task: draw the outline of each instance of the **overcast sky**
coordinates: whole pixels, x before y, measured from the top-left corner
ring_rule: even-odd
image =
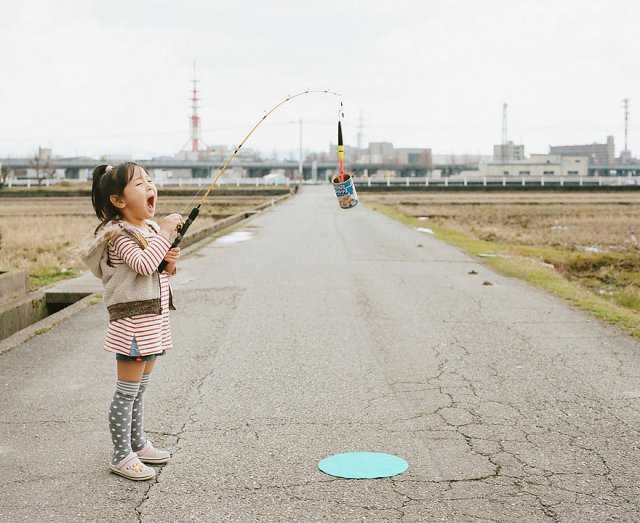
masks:
[[[389,141],[398,147],[430,147],[435,154],[489,154],[501,138],[502,104],[508,103],[509,139],[525,145],[526,154],[548,152],[548,145],[604,142],[607,134],[615,135],[617,155],[624,142],[623,98],[630,98],[629,148],[640,156],[640,67],[639,3],[632,1],[555,0],[361,1],[242,0],[224,1],[136,1],[0,0],[0,156],[31,154],[39,145],[51,147],[57,155],[131,154],[137,158],[176,153],[187,141],[193,59],[197,60],[203,137],[208,144],[237,144],[264,112],[288,95],[307,89],[331,89],[342,94],[346,143],[356,145],[360,113],[363,120],[363,141]],[[339,98],[312,93],[289,102],[267,119],[246,144],[270,154],[273,150],[297,150],[299,137],[298,119],[303,119],[303,144],[306,149],[326,150],[334,140]]]

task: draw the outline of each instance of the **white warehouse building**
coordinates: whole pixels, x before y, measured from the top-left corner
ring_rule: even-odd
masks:
[[[505,177],[509,176],[514,177],[532,176],[532,177],[555,176],[588,176],[589,158],[586,156],[568,156],[537,154],[532,154],[530,159],[521,160],[506,162],[492,162],[485,164],[486,172],[486,176]]]

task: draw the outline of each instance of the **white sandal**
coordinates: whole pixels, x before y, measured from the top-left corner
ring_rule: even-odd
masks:
[[[143,463],[158,464],[162,464],[167,462],[170,458],[170,454],[168,451],[155,449],[152,444],[148,439],[143,448],[136,452],[139,458]]]
[[[109,466],[112,472],[134,481],[154,479],[156,473],[154,469],[143,464],[136,453],[131,453],[117,464],[115,465],[110,464]]]

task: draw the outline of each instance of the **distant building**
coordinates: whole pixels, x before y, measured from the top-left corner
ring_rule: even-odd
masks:
[[[132,154],[128,153],[109,153],[111,154],[101,155],[99,160],[112,165],[116,165],[123,162],[129,162],[134,161]]]
[[[398,160],[396,152],[392,143],[388,142],[370,142],[367,149],[360,149],[360,157],[366,158],[363,163],[394,163]],[[363,162],[362,158],[357,161]]]
[[[530,176],[536,177],[551,176],[588,176],[589,160],[586,156],[573,156],[553,155],[533,154],[530,159],[507,162],[491,162],[486,165],[486,175],[499,177],[502,176],[506,177],[511,176],[521,177]]]
[[[430,167],[432,166],[432,157],[430,149],[420,148],[399,148],[394,150],[398,161],[401,165],[411,166]]]
[[[207,146],[204,150],[192,151],[183,150],[175,154],[174,159],[182,161],[190,161],[194,162],[201,161],[211,162],[222,161],[227,158],[230,154],[234,152],[234,148],[226,145]],[[246,160],[259,161],[261,157],[258,151],[248,148],[243,148],[237,153],[236,158],[239,160],[245,159]]]
[[[433,164],[432,157],[432,151],[428,148],[395,148],[391,142],[370,142],[366,148],[361,148],[345,146],[345,160],[350,163],[355,164],[383,164],[407,168],[414,167],[424,169],[424,168],[431,169]],[[337,145],[333,144],[330,147],[329,158],[333,159],[337,159]]]
[[[592,165],[607,166],[612,166],[616,164],[614,145],[614,136],[607,136],[607,140],[605,144],[594,143],[587,145],[550,146],[549,151],[550,155],[571,156],[581,156],[588,157]]]
[[[622,150],[621,152],[620,150],[619,162],[622,164],[626,164],[635,163],[635,159],[634,159],[630,150]]]
[[[525,160],[524,145],[516,145],[511,141],[505,144],[494,145],[493,162],[507,162]]]
[[[182,150],[175,154],[173,158],[178,161],[185,162],[207,162],[212,166],[208,168],[197,167],[186,169],[173,169],[162,174],[166,178],[206,178],[211,176],[217,166],[221,166],[230,155],[234,152],[234,148],[226,145],[217,145],[213,146],[208,146],[203,150],[194,151]],[[234,158],[238,160],[260,161],[261,157],[258,151],[250,148],[242,148]],[[225,171],[225,178],[237,178],[244,177],[245,173],[243,169],[232,166]]]

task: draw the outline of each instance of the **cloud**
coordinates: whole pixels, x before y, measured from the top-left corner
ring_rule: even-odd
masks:
[[[640,75],[632,61],[640,49],[633,25],[635,4],[627,1],[507,2],[502,0],[434,2],[384,2],[202,1],[92,2],[27,0],[13,5],[0,36],[0,47],[12,50],[0,57],[3,80],[0,84],[0,154],[19,154],[45,144],[69,153],[131,152],[135,155],[172,154],[187,140],[192,59],[197,58],[204,138],[211,143],[237,143],[264,111],[292,92],[310,88],[329,88],[343,92],[346,112],[345,138],[355,143],[359,113],[363,113],[365,140],[387,140],[401,146],[431,146],[436,152],[461,151],[491,153],[492,145],[499,140],[502,102],[508,102],[510,138],[526,140],[527,150],[545,151],[548,144],[602,141],[608,133],[622,140],[621,98],[630,96],[632,112]],[[302,98],[283,107],[252,138],[251,146],[267,150],[297,148],[298,120],[302,117],[304,146],[324,150],[334,138],[337,101],[319,96]],[[631,123],[630,144],[640,143],[640,134]]]

